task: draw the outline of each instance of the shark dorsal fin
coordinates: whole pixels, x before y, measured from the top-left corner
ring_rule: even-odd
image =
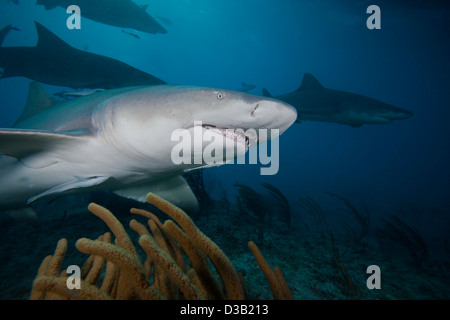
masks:
[[[36,82],[31,82],[29,86],[28,95],[27,101],[23,111],[16,123],[20,122],[42,111],[50,108],[64,101],[53,98],[47,94],[44,88],[40,83]]]
[[[38,35],[38,41],[37,48],[39,48],[43,50],[55,50],[56,47],[59,50],[66,47],[71,48],[68,44],[59,38],[53,33],[48,29],[39,23],[35,21],[36,28]]]
[[[313,75],[309,73],[305,73],[301,86],[295,91],[304,91],[315,90],[324,89],[324,88],[320,83]]]
[[[266,97],[273,97],[271,93],[265,88],[263,88],[263,96]]]

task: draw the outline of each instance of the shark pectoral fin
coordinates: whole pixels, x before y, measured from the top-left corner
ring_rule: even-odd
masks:
[[[84,178],[78,177],[74,180],[58,185],[27,200],[27,204],[28,204],[38,199],[42,198],[46,196],[53,195],[61,193],[65,191],[90,187],[101,184],[110,178],[106,176],[95,176],[91,177]]]
[[[155,182],[151,182],[121,189],[112,190],[118,195],[121,196],[142,202],[146,202],[146,195],[151,192],[161,197],[179,207],[189,213],[197,212],[199,207],[197,199],[189,186],[182,176],[176,176],[171,178],[163,180],[159,180]]]
[[[362,126],[362,124],[358,123],[354,123],[356,124],[347,124],[350,126],[354,128],[358,128]]]
[[[0,154],[5,155],[19,159],[36,153],[63,148],[75,143],[87,143],[85,136],[74,134],[61,133],[37,130],[4,129],[0,129]]]

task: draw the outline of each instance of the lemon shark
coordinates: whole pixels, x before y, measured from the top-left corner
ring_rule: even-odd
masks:
[[[168,31],[162,26],[146,12],[147,5],[140,6],[130,0],[51,0],[38,0],[37,5],[44,5],[45,9],[49,10],[59,6],[65,9],[72,5],[77,5],[81,11],[81,17],[85,17],[98,22],[123,28],[130,28],[152,34],[164,34]]]
[[[245,145],[244,154],[250,147],[267,140],[265,136],[250,134],[248,129],[279,129],[279,134],[283,133],[297,118],[296,110],[291,106],[278,100],[233,91],[209,88],[165,85],[157,86],[143,86],[113,89],[87,95],[66,102],[58,101],[46,95],[40,84],[32,83],[26,107],[23,115],[12,128],[0,129],[0,211],[12,211],[20,209],[36,199],[100,189],[107,189],[125,197],[143,201],[148,192],[154,192],[188,211],[197,211],[197,200],[181,175],[187,171],[205,167],[205,162],[175,164],[172,160],[172,151],[178,142],[172,141],[172,133],[181,129],[194,134],[200,128],[202,135],[208,132],[215,139],[225,139],[232,144],[224,144],[228,147],[237,144]],[[209,143],[202,140],[200,150],[204,150]],[[202,122],[202,127],[194,126],[196,122]],[[193,147],[192,154],[199,151]],[[236,157],[243,155],[236,153]]]
[[[156,77],[117,60],[108,57],[79,50],[70,46],[42,25],[35,22],[38,35],[38,44],[33,47],[0,47],[0,78],[20,76],[36,81],[48,84],[74,88],[98,88],[109,89],[128,86],[165,84],[166,82]],[[0,30],[0,45],[8,32],[14,28],[8,26]]]
[[[365,96],[349,92],[330,89],[324,87],[312,74],[305,73],[301,86],[293,92],[274,97],[295,107],[298,112],[298,117],[297,122],[304,120],[338,123],[348,125],[352,127],[360,127],[364,124],[386,124],[391,123],[395,120],[407,119],[413,116],[412,112],[388,104]],[[267,89],[263,89],[263,95],[267,97],[273,97]]]

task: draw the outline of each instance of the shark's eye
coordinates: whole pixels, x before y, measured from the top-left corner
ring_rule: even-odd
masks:
[[[222,92],[218,92],[217,94],[217,98],[220,100],[222,100],[224,98],[224,94]]]

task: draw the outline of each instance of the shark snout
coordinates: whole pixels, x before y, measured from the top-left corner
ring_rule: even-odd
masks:
[[[262,100],[257,103],[252,111],[251,115],[256,118],[261,122],[261,127],[269,129],[278,129],[280,134],[284,132],[296,121],[297,117],[297,110],[292,106],[286,103],[273,99],[268,100]]]
[[[399,120],[411,118],[414,114],[411,112],[407,110],[404,110],[400,109],[400,110],[389,112],[388,114],[382,115],[386,118],[392,120]]]
[[[159,26],[157,32],[157,33],[166,34],[167,34],[168,31],[163,27],[161,26]]]

